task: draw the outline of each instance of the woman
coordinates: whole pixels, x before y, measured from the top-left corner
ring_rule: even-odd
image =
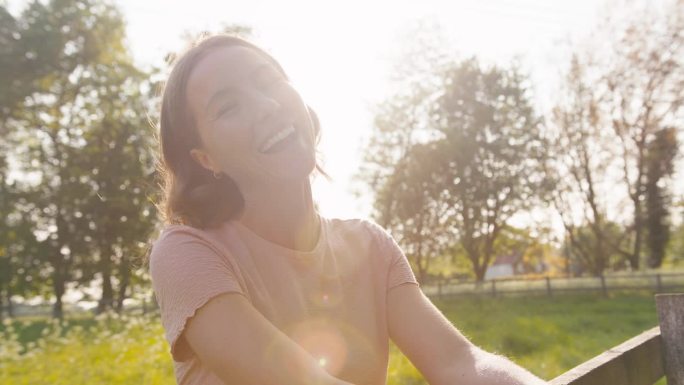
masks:
[[[166,174],[165,209],[168,224],[154,245],[150,259],[150,271],[179,384],[378,385],[386,382],[389,338],[395,342],[431,384],[542,384],[541,380],[503,358],[482,351],[465,339],[422,293],[404,255],[387,232],[367,221],[327,219],[318,215],[312,200],[310,176],[316,167],[315,147],[320,128],[316,117],[293,88],[281,66],[264,51],[240,38],[218,35],[199,42],[178,59],[165,86],[162,103],[160,129],[163,170]]]

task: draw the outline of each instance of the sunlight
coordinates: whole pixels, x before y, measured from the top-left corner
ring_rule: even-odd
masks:
[[[561,42],[569,37],[584,33],[593,20],[595,12],[605,3],[588,0],[574,2],[527,0],[514,3],[506,0],[482,2],[428,0],[420,3],[384,0],[369,2],[354,1],[339,3],[299,0],[285,3],[269,1],[260,1],[249,3],[197,1],[190,10],[184,2],[153,0],[143,3],[131,0],[121,0],[128,22],[129,39],[136,57],[146,63],[158,63],[167,51],[180,48],[179,37],[184,31],[215,30],[221,25],[238,23],[254,27],[254,40],[269,50],[283,65],[308,104],[316,110],[322,122],[322,140],[320,148],[324,158],[325,169],[334,179],[333,184],[319,178],[315,184],[315,195],[323,215],[345,217],[369,216],[372,198],[364,190],[359,198],[352,193],[351,181],[360,164],[361,146],[372,130],[372,109],[387,93],[393,63],[402,59],[397,56],[410,34],[407,30],[419,20],[439,22],[447,36],[448,50],[463,56],[475,55],[490,62],[507,63],[518,54],[542,94],[537,98],[542,103],[554,88],[555,64],[564,60],[566,48]],[[157,9],[165,9],[165,18],[157,18]],[[155,28],[149,28],[149,20],[155,20]]]

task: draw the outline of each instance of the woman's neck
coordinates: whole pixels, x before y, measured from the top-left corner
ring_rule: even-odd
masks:
[[[269,189],[256,189],[244,192],[245,202],[245,208],[239,220],[242,224],[263,238],[274,243],[290,249],[308,251],[314,248],[318,240],[320,227],[320,219],[314,207],[310,183],[308,179],[299,184],[291,184]]]

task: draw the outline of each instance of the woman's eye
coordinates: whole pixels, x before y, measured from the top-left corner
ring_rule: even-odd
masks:
[[[237,105],[238,104],[227,104],[222,106],[221,106],[218,111],[216,117],[219,118],[234,111],[236,109]]]

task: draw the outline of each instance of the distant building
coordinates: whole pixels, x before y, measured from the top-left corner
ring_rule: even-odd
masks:
[[[488,267],[485,273],[484,279],[487,280],[505,277],[511,277],[522,272],[521,267],[522,253],[504,255],[497,257],[493,264]]]
[[[512,277],[518,275],[524,275],[548,273],[550,265],[543,259],[531,260],[522,258],[526,254],[523,252],[516,252],[509,254],[500,256],[495,260],[493,264],[488,267],[485,273],[485,280],[508,277]]]

